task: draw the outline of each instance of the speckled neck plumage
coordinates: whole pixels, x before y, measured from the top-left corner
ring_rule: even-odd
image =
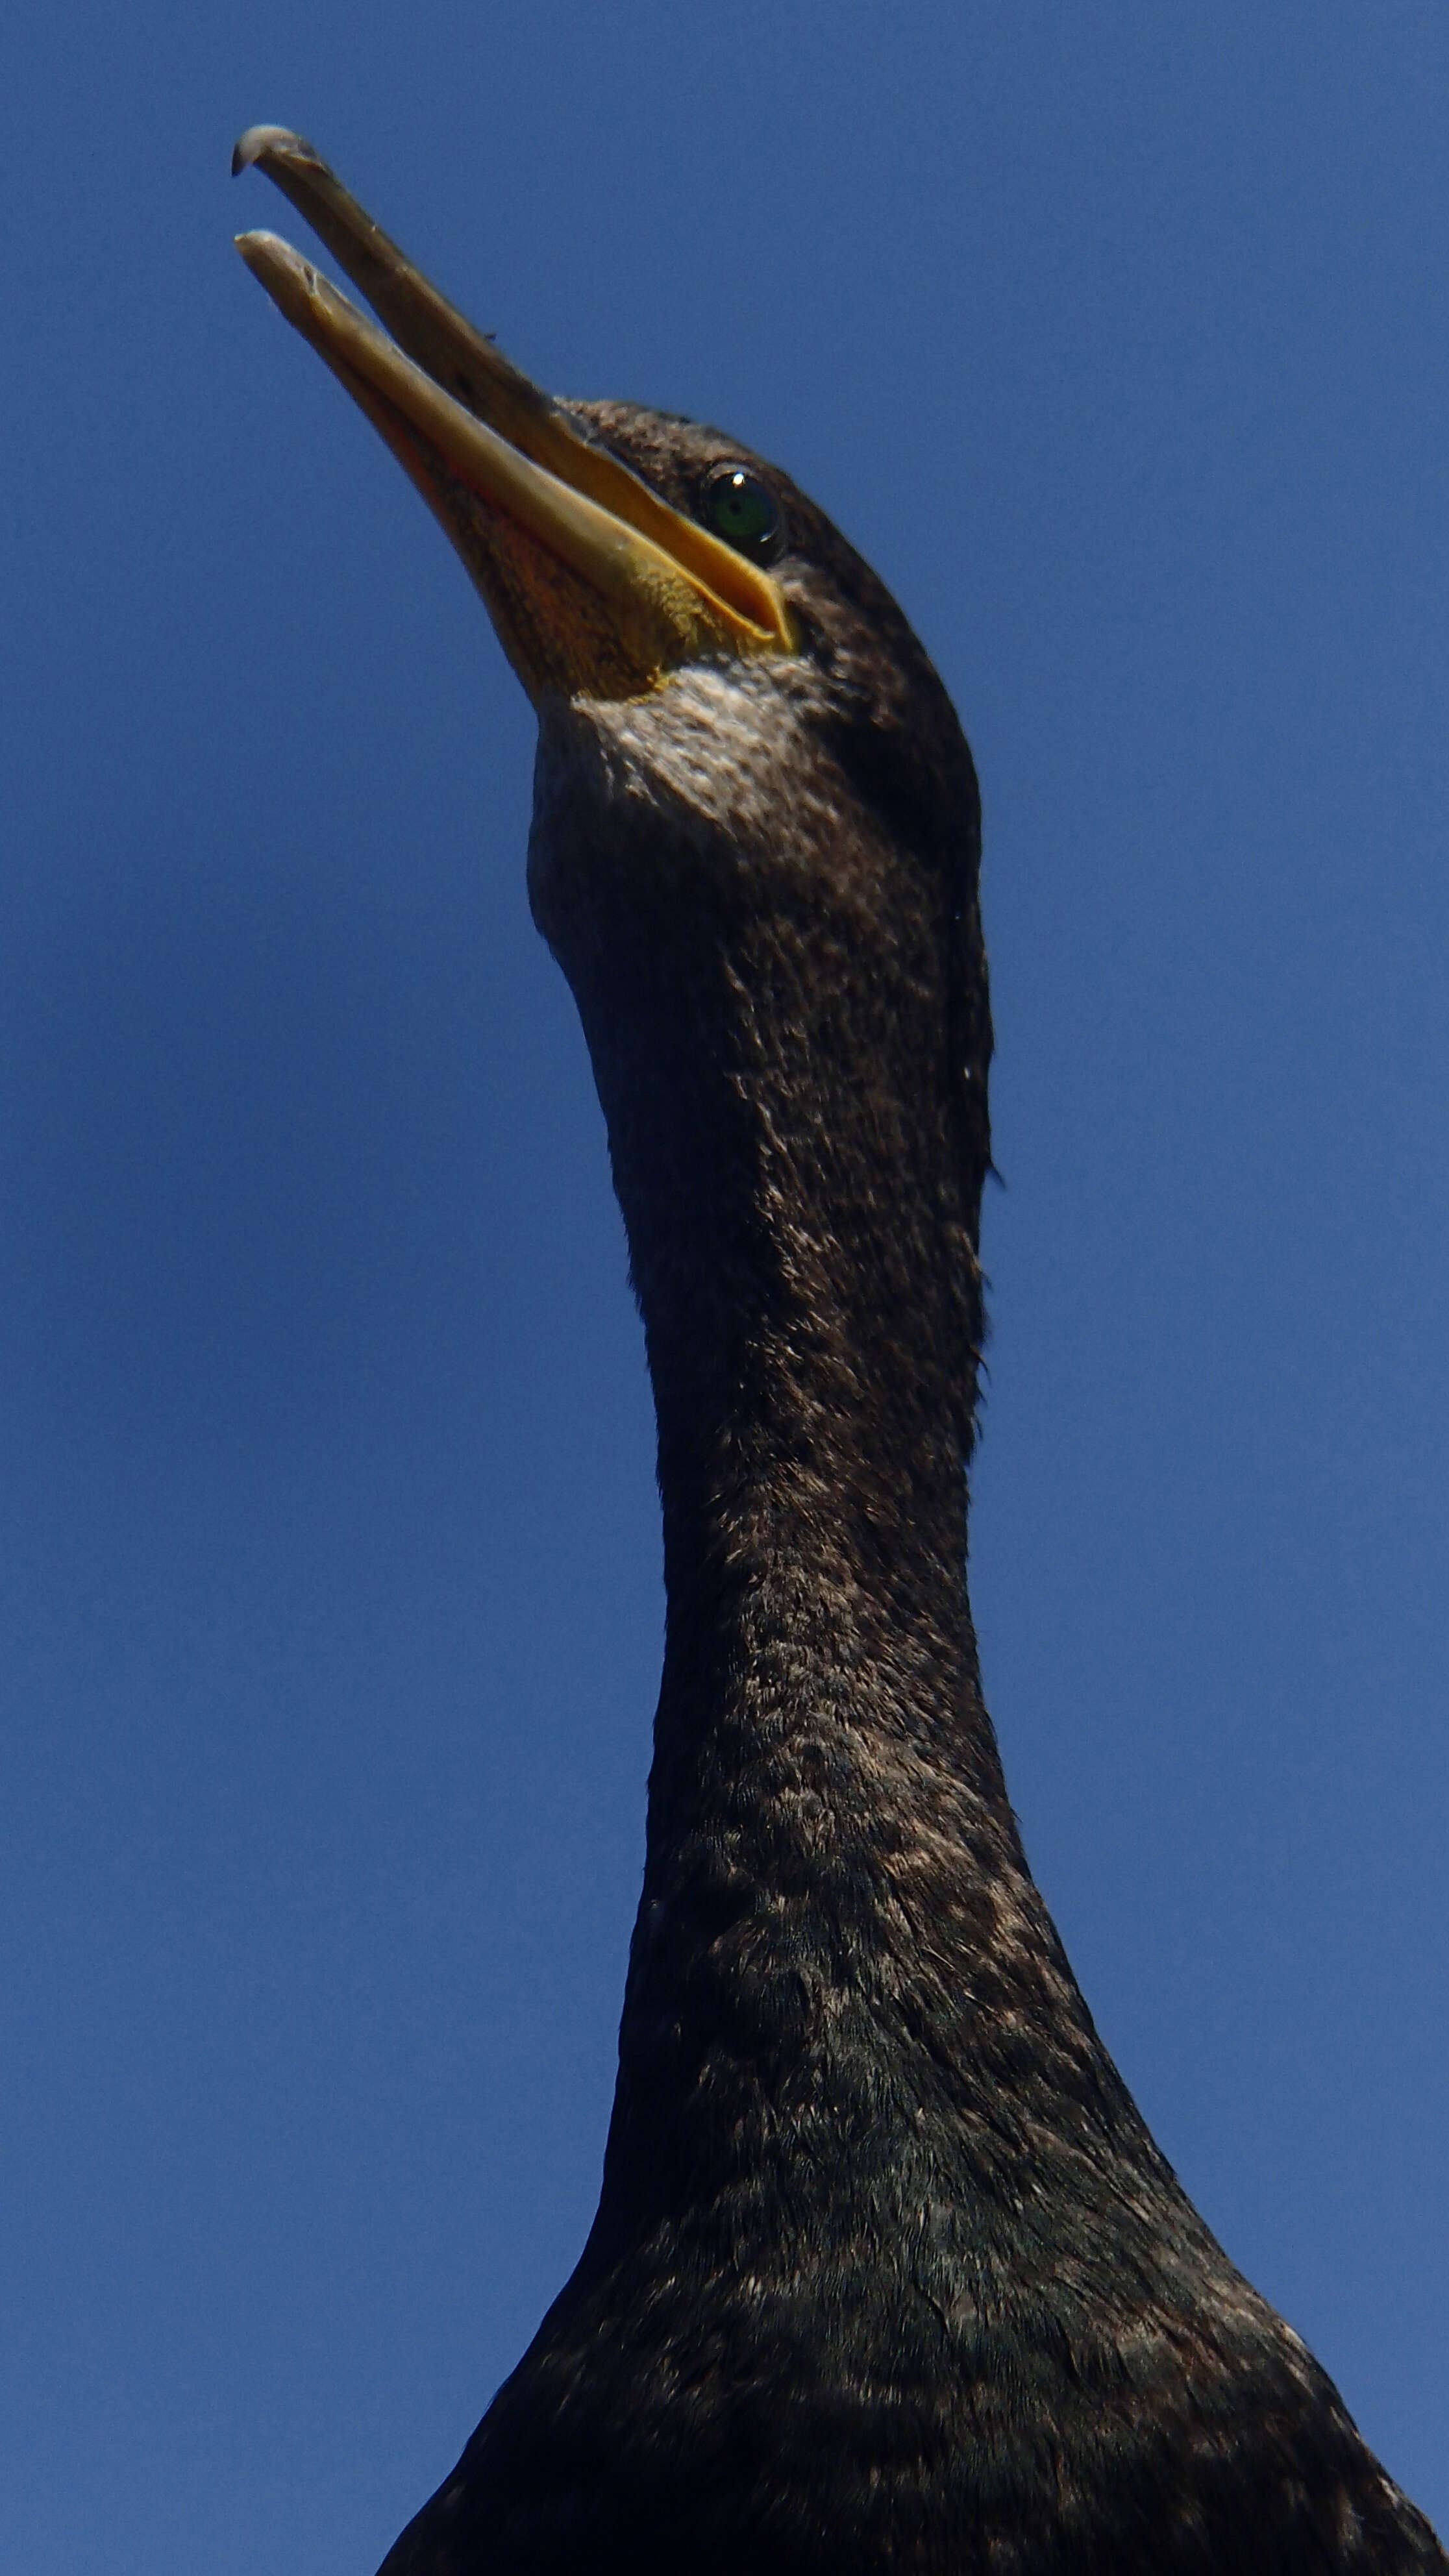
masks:
[[[924,901],[914,910],[802,695],[704,673],[641,708],[550,711],[543,728],[530,873],[536,911],[575,986],[605,1110],[658,1409],[668,1614],[643,1905],[623,2023],[620,2099],[603,2212],[638,2200],[645,2172],[694,2135],[690,2195],[705,2193],[724,2125],[751,2122],[788,2159],[790,2120],[880,2085],[894,2050],[900,2116],[913,2117],[912,2042],[871,1986],[878,1973],[893,1990],[947,1951],[963,1997],[1003,1945],[1045,1957],[1049,1941],[1022,1866],[979,1684],[965,1584],[965,1451],[972,1403],[973,1211],[959,1139],[945,943]],[[860,2012],[874,2018],[870,2060],[839,2042]],[[782,869],[781,812],[792,817],[794,850]],[[683,866],[696,872],[687,903],[669,881]]]

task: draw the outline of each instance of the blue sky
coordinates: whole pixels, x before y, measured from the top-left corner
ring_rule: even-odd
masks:
[[[810,487],[891,582],[957,695],[984,779],[1000,1168],[985,1222],[996,1326],[972,1540],[986,1679],[1030,1853],[1105,2035],[1173,2162],[1234,2256],[1308,2338],[1395,2474],[1449,2527],[1446,1990],[1446,774],[1447,20],[1439,5],[761,7],[138,6],[27,12],[3,39],[5,618],[0,875],[0,1929],[3,1971],[0,2551],[32,2576],[366,2572],[444,2470],[574,2258],[592,2210],[637,1872],[661,1611],[647,1386],[583,1045],[523,895],[533,721],[458,565],[378,442],[234,259],[237,228],[301,229],[264,182],[227,179],[232,136],[258,118],[300,126],[434,277],[550,387],[648,400],[726,423]]]

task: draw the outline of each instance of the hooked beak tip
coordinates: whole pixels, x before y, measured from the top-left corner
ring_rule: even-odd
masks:
[[[294,132],[278,125],[258,124],[246,130],[235,143],[231,159],[231,175],[238,176],[258,161],[270,150],[290,150],[315,158],[310,147]]]

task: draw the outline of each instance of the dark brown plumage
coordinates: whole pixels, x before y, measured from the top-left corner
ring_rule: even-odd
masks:
[[[535,917],[576,994],[604,1110],[657,1403],[668,1609],[642,1900],[631,1955],[600,2208],[582,2259],[451,2475],[388,2556],[386,2576],[1092,2576],[1340,2576],[1449,2567],[1430,2530],[1366,2451],[1324,2373],[1217,2247],[1155,2147],[1100,2042],[1024,1859],[980,1688],[966,1586],[966,1478],[982,1317],[976,1227],[988,1155],[989,1012],[977,906],[978,802],[970,754],[937,676],[877,579],[786,478],[711,431],[614,404],[554,414],[688,520],[706,512],[712,470],[739,462],[779,506],[781,541],[769,571],[789,611],[790,650],[685,652],[652,687],[616,694],[543,685],[529,884]],[[453,495],[462,551],[487,549],[493,499]]]

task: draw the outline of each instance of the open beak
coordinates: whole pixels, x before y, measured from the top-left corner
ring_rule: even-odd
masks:
[[[509,658],[535,704],[546,691],[610,698],[642,696],[689,661],[792,652],[795,634],[783,593],[770,576],[671,507],[510,363],[406,261],[306,143],[280,127],[254,127],[235,146],[233,172],[259,165],[298,208],[388,328],[380,330],[286,243],[266,231],[240,235],[236,245],[251,271],[367,414],[439,518],[485,600]]]

